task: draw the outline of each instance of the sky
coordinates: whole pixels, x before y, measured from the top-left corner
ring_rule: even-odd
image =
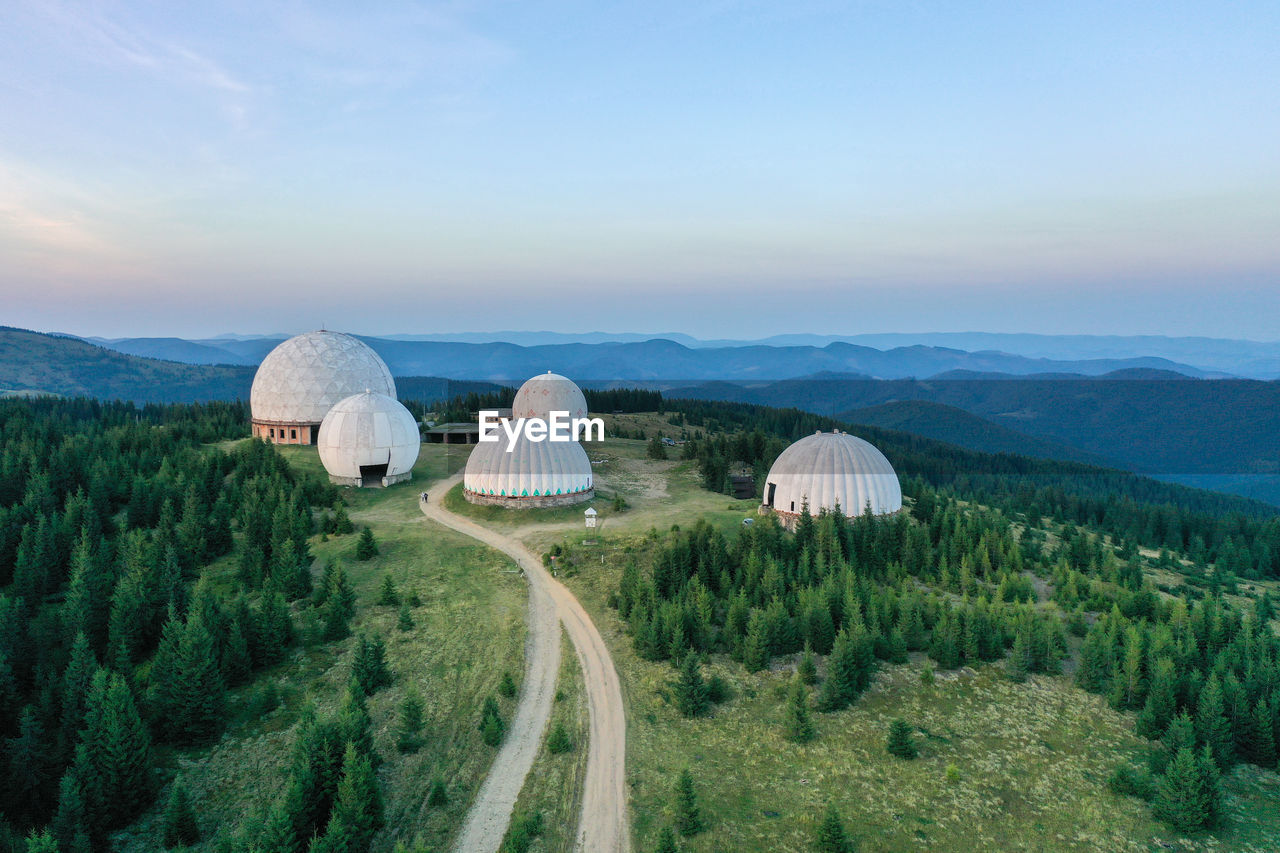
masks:
[[[0,324],[107,337],[301,331],[322,326],[367,334],[533,329],[683,332],[706,338],[751,338],[775,334],[952,331],[1191,335],[1280,340],[1280,4],[1200,2],[702,2],[192,3],[7,0],[0,9]]]

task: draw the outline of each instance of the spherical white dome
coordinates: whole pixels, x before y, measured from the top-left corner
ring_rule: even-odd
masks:
[[[799,513],[807,499],[810,512],[816,516],[822,509],[833,510],[838,506],[845,516],[855,516],[864,513],[868,504],[873,514],[894,513],[903,507],[899,480],[889,461],[876,447],[861,439],[843,432],[824,433],[818,432],[794,443],[781,453],[769,471],[764,490],[764,504],[781,513]]]
[[[549,497],[587,492],[593,489],[592,469],[586,453],[578,442],[530,441],[521,433],[513,449],[508,453],[506,436],[502,435],[499,442],[483,442],[476,445],[468,459],[464,476],[464,490],[479,495],[516,498]]]
[[[290,338],[271,351],[258,368],[251,390],[251,407],[253,420],[286,423],[319,423],[338,401],[368,389],[394,398],[396,394],[394,381],[385,363],[368,345],[349,335],[330,331],[314,331]]]
[[[391,477],[410,472],[419,454],[420,438],[416,421],[412,414],[397,400],[380,393],[366,392],[350,396],[336,403],[324,417],[319,428],[318,447],[320,459],[331,476],[342,478],[362,478],[361,466],[388,466],[381,475]]]
[[[524,383],[515,395],[512,408],[512,419],[527,418],[547,419],[551,411],[567,411],[570,418],[587,417],[587,405],[584,395],[577,385],[566,377],[549,372],[533,377]]]

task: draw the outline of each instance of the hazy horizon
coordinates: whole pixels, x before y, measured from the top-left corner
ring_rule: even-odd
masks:
[[[1105,4],[997,4],[948,9],[882,4],[707,2],[601,8],[591,4],[381,4],[374,10],[299,4],[278,8],[235,2],[206,7],[18,0],[0,37],[0,323],[107,337],[338,327],[373,335],[425,329],[662,328],[706,338],[760,339],[777,333],[858,334],[923,328],[1001,332],[1192,335],[1280,340],[1280,103],[1277,5],[1184,3],[1141,9]]]

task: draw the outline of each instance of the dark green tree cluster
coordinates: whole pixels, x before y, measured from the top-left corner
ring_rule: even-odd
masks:
[[[41,399],[0,401],[0,777],[0,809],[21,833],[47,824],[62,850],[84,850],[146,808],[161,781],[153,772],[152,741],[187,745],[216,737],[225,722],[225,690],[281,658],[293,640],[294,626],[284,597],[300,586],[312,505],[337,495],[329,485],[298,477],[272,446],[245,440],[228,452],[210,445],[246,434],[244,405],[154,406]],[[264,544],[262,567],[237,589],[217,592],[196,582],[205,564],[243,550],[257,524]]]

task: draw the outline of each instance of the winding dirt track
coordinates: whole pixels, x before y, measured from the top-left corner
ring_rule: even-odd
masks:
[[[525,681],[512,725],[472,807],[454,848],[461,853],[492,853],[497,850],[509,824],[516,800],[535,758],[550,717],[560,659],[560,633],[555,623],[557,616],[570,637],[583,671],[589,714],[589,746],[576,848],[587,853],[630,853],[625,780],[625,713],[619,679],[604,641],[585,610],[569,590],[547,572],[538,558],[515,537],[495,532],[446,510],[440,503],[421,504],[425,516],[507,554],[524,570],[530,588],[530,598]],[[431,487],[441,496],[448,492],[461,478],[461,473]]]

